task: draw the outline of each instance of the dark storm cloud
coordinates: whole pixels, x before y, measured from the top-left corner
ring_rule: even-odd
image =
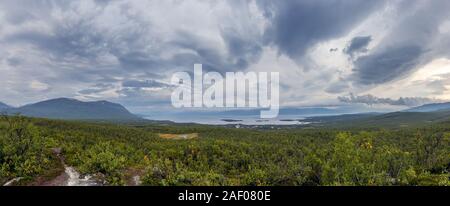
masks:
[[[26,43],[33,44],[41,50],[49,54],[57,60],[73,57],[82,58],[87,58],[93,60],[98,56],[105,52],[103,46],[106,40],[97,32],[92,32],[94,28],[89,26],[88,22],[81,21],[74,24],[62,25],[58,25],[53,33],[48,33],[37,31],[24,31],[16,33],[6,37],[4,41],[11,43]]]
[[[350,42],[348,46],[344,51],[344,52],[352,57],[356,52],[363,52],[361,53],[367,52],[367,47],[373,38],[370,36],[357,36],[359,37],[354,37]]]
[[[262,52],[262,47],[256,40],[248,39],[231,29],[223,29],[221,32],[221,36],[226,44],[226,48],[228,52],[225,57],[216,47],[213,43],[204,40],[204,38],[196,34],[179,31],[177,36],[178,38],[169,43],[178,48],[187,49],[194,52],[190,53],[180,53],[176,55],[168,61],[178,66],[192,65],[199,62],[203,64],[203,69],[207,71],[215,71],[222,72],[244,70],[251,64],[259,60]],[[187,68],[188,70],[192,70],[191,68]]]
[[[293,0],[279,1],[267,1],[257,1],[267,17],[271,20],[270,25],[265,34],[265,37],[268,43],[276,45],[281,53],[286,54],[294,59],[301,58],[309,48],[320,42],[332,39],[347,34],[356,25],[363,20],[379,6],[383,4],[383,1],[338,0],[323,1],[311,0],[297,1]]]
[[[262,53],[262,47],[257,41],[245,39],[243,38],[231,29],[222,31],[222,36],[227,44],[228,52],[233,55],[233,62],[234,66],[238,69],[244,69],[249,66],[249,64],[253,63],[259,59]]]
[[[12,93],[18,98],[26,99],[33,94],[35,98],[42,98],[42,92],[31,90],[26,82],[33,80],[44,84],[56,92],[48,95],[54,97],[76,95],[101,98],[103,94],[117,97],[120,101],[138,105],[144,102],[161,101],[162,95],[151,89],[168,90],[170,85],[164,83],[175,71],[193,71],[193,64],[202,63],[205,71],[225,72],[246,70],[256,63],[263,57],[270,60],[273,49],[291,58],[298,64],[302,64],[305,56],[312,57],[312,62],[323,57],[315,53],[309,56],[308,50],[322,43],[331,48],[330,52],[342,51],[342,45],[326,45],[328,41],[343,37],[347,40],[349,32],[361,35],[354,29],[369,17],[378,18],[375,12],[384,12],[385,0],[366,1],[360,0],[292,0],[274,1],[270,0],[213,2],[209,1],[167,1],[95,0],[74,1],[68,0],[0,0],[0,66],[14,79],[6,81],[0,77],[0,86],[9,87],[0,96],[7,99]],[[349,59],[354,62],[353,76],[333,82],[337,76],[332,72],[325,72],[305,77],[304,93],[325,92],[336,94],[351,90],[355,87],[383,83],[411,73],[415,68],[440,56],[450,56],[449,38],[441,38],[438,30],[443,20],[448,19],[449,1],[442,0],[430,1],[400,1],[389,4],[399,10],[397,18],[385,19],[392,27],[380,36],[370,25],[363,25],[363,34],[367,29],[376,41],[371,43],[372,36],[358,36],[352,39],[344,51],[355,58]],[[297,82],[287,81],[281,85],[282,92],[298,89]],[[430,82],[429,86],[442,91],[444,82]],[[345,62],[346,58],[341,52],[331,55],[339,61],[342,55]],[[433,40],[439,40],[439,51],[432,47]],[[323,62],[314,62],[319,68]],[[369,44],[372,50],[366,51]],[[306,97],[299,95],[298,100]]]
[[[450,6],[450,2],[445,0],[439,0],[435,1],[412,1],[410,5],[403,4],[399,4],[397,8],[398,12],[404,17],[394,25],[394,29],[374,48],[366,55],[359,58],[354,61],[355,66],[354,71],[357,83],[365,85],[373,85],[385,83],[405,76],[411,73],[421,66],[435,59],[443,56],[448,50],[440,51],[436,50],[432,45],[435,40],[440,39],[442,34],[439,31],[439,26],[445,21],[450,19],[448,9]]]
[[[23,60],[19,58],[13,57],[12,58],[8,58],[7,61],[8,65],[13,66],[11,67],[19,66],[22,62]]]
[[[162,42],[153,49],[148,50],[148,46],[154,44],[159,38],[153,37],[151,31],[152,25],[145,21],[134,16],[127,15],[128,22],[133,22],[136,27],[121,31],[123,33],[112,35],[104,31],[98,29],[94,21],[96,16],[83,18],[81,15],[76,19],[71,19],[71,22],[57,22],[52,26],[56,29],[51,33],[36,31],[24,31],[10,35],[3,41],[12,42],[22,42],[34,44],[46,52],[51,53],[53,57],[62,59],[67,57],[86,58],[94,60],[99,56],[106,53],[114,55],[120,62],[124,69],[152,69],[156,70],[168,67],[173,64],[178,65],[189,66],[194,63],[199,63],[203,62],[216,70],[232,70],[234,66],[236,69],[244,69],[251,63],[258,60],[262,50],[261,46],[254,40],[245,38],[231,28],[222,29],[222,37],[229,51],[228,56],[221,55],[217,47],[216,47],[194,33],[185,31],[177,31],[176,39],[166,42]],[[190,50],[195,52],[187,54],[182,52],[174,55],[173,59],[165,59],[161,58],[161,52],[168,50],[176,50],[181,48]],[[105,5],[115,1],[100,0],[96,0],[97,4]],[[60,5],[50,4],[48,6],[50,8]],[[42,18],[42,16],[35,16],[35,18]],[[124,9],[124,16],[127,10]]]
[[[191,65],[195,62],[202,62],[204,69],[211,70],[217,70],[219,71],[225,68],[230,69],[228,63],[222,57],[219,50],[218,50],[213,46],[216,46],[204,41],[202,37],[195,34],[184,32],[186,31],[179,31],[177,37],[179,37],[170,43],[177,47],[182,49],[186,49],[193,52],[191,53],[181,53],[173,58],[173,61],[178,65],[187,65],[185,64]],[[191,68],[187,68],[188,70],[192,70]]]
[[[356,71],[358,75],[358,82],[364,84],[378,84],[386,82],[392,80],[418,66],[420,62],[419,61],[419,57],[422,55],[423,49],[421,46],[413,45],[406,45],[408,46],[389,49],[380,53],[373,54],[366,56],[361,57],[357,59],[355,63]]]
[[[342,96],[338,97],[338,100],[344,103],[358,103],[370,105],[382,104],[398,106],[419,106],[425,104],[438,102],[441,100],[432,99],[428,98],[412,97],[401,97],[398,99],[384,98],[380,98],[369,94],[367,95],[358,96],[356,95],[351,94],[348,96]]]
[[[70,82],[90,85],[91,82],[118,83],[113,77],[121,77],[125,79],[155,79],[155,81],[138,84],[134,81],[134,86],[148,87],[156,85],[158,79],[166,78],[176,71],[192,71],[194,63],[202,63],[204,70],[222,72],[242,70],[259,60],[262,52],[260,37],[238,30],[236,22],[222,21],[223,27],[219,29],[218,37],[222,39],[225,47],[218,46],[216,42],[212,42],[194,30],[173,30],[166,34],[172,37],[166,38],[152,23],[158,19],[149,19],[130,10],[129,1],[117,1],[95,0],[94,5],[80,6],[84,2],[70,1],[8,1],[0,3],[1,8],[5,11],[6,20],[15,25],[28,23],[32,25],[38,22],[45,22],[47,29],[36,29],[24,28],[8,33],[0,39],[0,43],[20,47],[31,46],[33,52],[39,55],[39,65],[33,65],[36,71],[40,68],[50,71],[53,75],[38,74],[34,77],[46,82],[50,82],[54,85]],[[87,95],[104,92],[111,89],[94,85],[88,88],[78,89],[78,94]],[[246,2],[230,2],[231,6],[239,7],[237,17],[247,10]],[[18,58],[6,60],[10,66],[22,66]],[[112,14],[124,19],[122,23],[106,22],[108,18],[116,19]],[[117,8],[118,13],[110,13],[112,5]],[[125,81],[123,86],[133,86],[133,82]],[[158,86],[169,87],[162,84]],[[166,53],[171,55],[162,56]]]

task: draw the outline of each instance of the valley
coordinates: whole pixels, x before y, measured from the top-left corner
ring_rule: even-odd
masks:
[[[235,119],[226,119],[229,124],[217,125],[129,119],[108,119],[98,120],[91,118],[85,119],[29,117],[4,113],[0,121],[0,185],[67,186],[71,185],[86,186],[115,185],[188,186],[236,186],[240,185],[261,186],[277,186],[286,185],[307,186],[340,185],[450,185],[450,113],[446,109],[428,112],[369,113],[308,117],[301,119],[292,118],[279,120],[284,122],[304,121],[309,123],[297,125],[245,125]],[[80,107],[71,107],[70,111],[58,110],[65,113],[84,113]],[[122,106],[113,106],[111,112]],[[69,108],[65,104],[57,108]],[[107,103],[105,108],[112,108]]]
[[[0,162],[2,166],[0,172],[0,185],[16,179],[12,185],[151,185],[157,186],[194,185],[252,185],[256,186],[275,185],[449,185],[450,147],[450,122],[443,122],[417,127],[401,127],[391,128],[375,127],[367,128],[355,126],[343,128],[321,127],[263,129],[231,128],[220,126],[196,125],[161,125],[153,123],[132,123],[128,124],[53,120],[19,117],[4,117],[0,124]],[[64,163],[60,163],[60,159],[54,152],[55,148],[59,148],[64,159]]]

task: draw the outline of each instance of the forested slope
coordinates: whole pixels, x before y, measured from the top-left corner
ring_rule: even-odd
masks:
[[[19,176],[23,179],[16,184],[27,185],[35,185],[44,179],[54,179],[61,170],[54,152],[56,148],[60,149],[66,164],[72,166],[81,173],[93,175],[108,185],[127,185],[132,177],[139,177],[142,185],[449,185],[450,143],[450,124],[445,123],[435,124],[426,127],[386,129],[379,128],[364,130],[358,128],[342,129],[290,129],[261,131],[244,129],[235,129],[207,126],[163,126],[150,124],[132,125],[104,124],[33,119],[18,117],[4,117],[0,124],[0,184]],[[160,138],[162,133],[169,137],[179,134],[194,134],[193,138],[185,139]]]

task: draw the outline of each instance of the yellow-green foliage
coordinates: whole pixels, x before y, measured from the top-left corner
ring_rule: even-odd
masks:
[[[148,124],[136,125],[123,125],[26,119],[18,117],[13,123],[1,122],[0,144],[0,160],[2,180],[22,176],[32,177],[39,176],[47,165],[46,160],[50,156],[49,148],[60,147],[67,165],[73,166],[83,174],[95,174],[104,178],[109,185],[122,185],[127,183],[130,176],[127,172],[132,171],[140,174],[143,185],[319,185],[449,185],[450,147],[450,125],[444,124],[425,128],[407,129],[370,129],[348,128],[347,131],[331,129],[282,129],[261,131],[242,129],[233,129],[209,126],[161,126]],[[161,139],[158,134],[195,134],[199,136],[192,139]],[[18,134],[17,130],[24,131]]]
[[[38,129],[25,118],[21,117],[13,117],[3,116],[2,121],[0,137],[0,181],[10,178],[19,177],[30,177],[42,173],[43,170],[49,166],[50,161],[48,155],[48,151],[45,147],[46,141],[40,134]]]

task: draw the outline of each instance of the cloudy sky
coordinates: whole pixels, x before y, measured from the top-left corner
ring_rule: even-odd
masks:
[[[376,108],[407,107],[429,102],[450,100],[450,0],[391,0],[387,1],[345,0],[285,0],[281,1],[263,0],[232,0],[228,1],[200,0],[32,0],[1,0],[0,8],[0,101],[16,106],[56,97],[69,97],[84,100],[96,100],[103,99],[121,103],[133,111],[141,113],[170,109],[170,93],[172,88],[168,84],[172,74],[178,71],[193,71],[193,63],[201,63],[207,71],[279,71],[281,84],[280,97],[281,105],[287,107],[366,105]]]

